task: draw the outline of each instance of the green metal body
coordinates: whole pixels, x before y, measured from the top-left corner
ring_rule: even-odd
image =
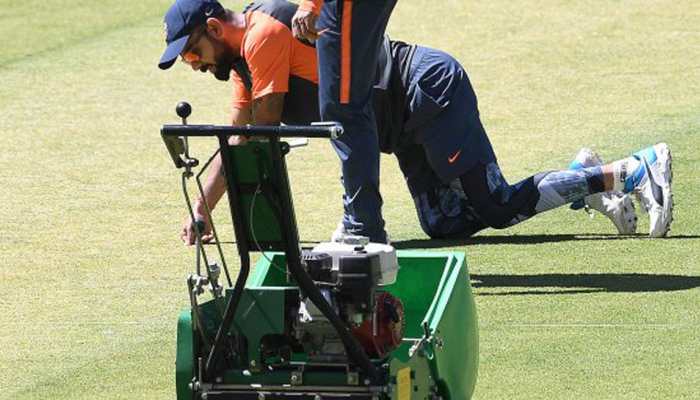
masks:
[[[177,335],[176,360],[176,388],[177,400],[193,399],[193,392],[189,386],[194,377],[195,369],[195,359],[196,344],[194,340],[194,333],[190,309],[181,313],[178,320]]]
[[[288,339],[292,332],[291,321],[297,319],[296,308],[299,304],[299,288],[290,282],[287,275],[304,278],[299,251],[298,236],[284,158],[290,147],[285,143],[249,141],[245,146],[227,146],[225,137],[219,137],[227,180],[229,199],[242,272],[236,285],[241,289],[234,298],[234,288],[228,288],[223,296],[181,313],[178,324],[176,371],[177,400],[201,400],[203,391],[211,399],[265,398],[264,391],[282,392],[277,398],[317,398],[316,393],[332,393],[332,398],[392,400],[465,400],[471,398],[476,381],[478,365],[478,337],[477,316],[464,253],[401,251],[397,255],[400,268],[395,283],[377,289],[391,293],[403,302],[405,330],[403,343],[384,359],[371,362],[370,367],[383,369],[388,365],[390,377],[376,378],[374,386],[363,386],[366,368],[328,363],[306,363],[308,356],[298,341]],[[166,143],[174,160],[189,161],[183,159],[184,142],[170,138]],[[265,253],[243,286],[249,265],[249,254],[253,251],[283,251],[279,253]],[[209,353],[226,360],[224,365],[205,369]],[[223,315],[227,320],[228,333],[222,331],[218,341],[214,340],[222,323]],[[192,304],[197,302],[197,296],[190,292]]]
[[[403,301],[406,321],[406,337],[426,339],[423,326],[427,325],[434,336],[422,350],[410,357],[409,350],[410,344],[406,343],[392,353],[392,375],[397,374],[400,369],[410,367],[416,374],[412,387],[421,389],[426,386],[426,377],[428,384],[436,384],[442,397],[446,399],[458,400],[471,398],[476,382],[478,366],[478,324],[475,303],[471,289],[466,261],[463,253],[449,253],[410,251],[399,252],[399,263],[401,267],[396,283],[386,289]],[[415,393],[410,399],[427,399],[427,394]],[[426,364],[429,371],[425,372]]]
[[[403,301],[406,325],[404,343],[389,356],[392,389],[386,396],[392,400],[425,399],[436,392],[444,399],[459,400],[469,399],[474,391],[478,368],[478,332],[476,308],[471,290],[465,257],[463,253],[441,252],[398,251],[400,270],[395,283],[382,288]],[[292,296],[297,296],[297,289],[289,285],[283,269],[285,263],[284,254],[268,254],[269,260],[263,257],[248,280],[240,305],[237,310],[232,330],[246,337],[247,348],[243,367],[226,371],[221,378],[225,384],[288,384],[292,378],[289,372],[267,370],[258,368],[262,360],[261,343],[266,336],[284,332],[284,304]],[[177,400],[190,400],[197,397],[189,385],[197,374],[197,359],[206,355],[200,353],[201,344],[193,328],[191,311],[181,313],[178,326],[176,373]],[[349,384],[347,373],[335,371],[315,371],[303,374],[304,385],[344,386]],[[218,305],[212,301],[201,305],[205,329],[213,333],[220,323]],[[305,354],[292,354],[292,361],[305,361]],[[417,351],[411,353],[411,346]]]

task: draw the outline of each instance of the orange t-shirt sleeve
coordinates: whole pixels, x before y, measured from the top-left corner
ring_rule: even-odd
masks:
[[[299,5],[299,10],[310,11],[319,16],[323,1],[324,0],[302,0]]]
[[[252,99],[251,97],[251,93],[245,86],[243,81],[240,76],[236,72],[232,71],[231,76],[232,84],[232,107],[239,109],[245,109],[250,107]]]
[[[244,51],[246,60],[251,73],[252,83],[252,99],[256,99],[272,93],[284,93],[288,92],[290,69],[291,41],[291,32],[283,25],[276,23],[264,23],[257,26],[253,31],[249,32]]]

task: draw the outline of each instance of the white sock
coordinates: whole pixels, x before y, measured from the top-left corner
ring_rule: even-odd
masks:
[[[629,157],[624,159],[616,161],[612,163],[614,180],[613,181],[613,191],[623,192],[625,188],[625,182],[641,167],[641,163],[637,158],[633,157]]]

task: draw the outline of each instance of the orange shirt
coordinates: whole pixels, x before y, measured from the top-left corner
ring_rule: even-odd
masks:
[[[285,23],[260,10],[255,9],[245,14],[246,24],[246,29],[242,40],[241,55],[245,60],[250,71],[252,83],[252,90],[247,90],[241,78],[236,73],[232,73],[233,91],[233,108],[246,108],[250,106],[252,99],[256,99],[272,93],[287,93],[289,89],[289,81],[291,77],[297,77],[308,81],[314,84],[318,84],[317,58],[315,48],[305,44],[294,38],[291,31]]]

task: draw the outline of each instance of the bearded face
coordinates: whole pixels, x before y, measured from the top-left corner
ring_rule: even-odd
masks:
[[[240,56],[233,51],[226,43],[211,36],[206,29],[202,30],[192,35],[191,42],[186,46],[186,50],[182,52],[182,57],[185,62],[191,65],[194,70],[198,70],[204,73],[209,72],[213,74],[217,80],[228,81],[234,64]]]
[[[209,39],[213,50],[213,62],[206,67],[215,77],[217,80],[224,81],[229,81],[231,71],[235,62],[240,56],[232,51],[230,47],[225,43],[210,37]]]

